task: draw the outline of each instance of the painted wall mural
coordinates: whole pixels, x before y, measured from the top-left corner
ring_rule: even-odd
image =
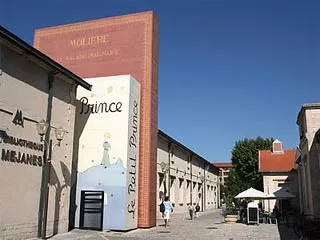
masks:
[[[76,227],[79,227],[80,211],[81,191],[86,191],[93,190],[104,191],[104,204],[103,229],[126,230],[137,228],[138,183],[139,145],[140,98],[140,85],[134,78],[129,75],[123,75],[119,76],[104,77],[84,79],[93,86],[91,92],[86,92],[79,88],[77,94],[78,101],[76,118],[80,123],[76,125],[75,131],[79,134],[78,167],[77,188],[76,203],[77,207],[76,212]]]

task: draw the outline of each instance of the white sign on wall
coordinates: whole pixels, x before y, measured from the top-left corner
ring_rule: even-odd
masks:
[[[79,88],[77,94],[78,99],[76,120],[76,131],[80,136],[79,140],[78,161],[77,206],[80,206],[80,197],[81,191],[90,190],[95,190],[104,191],[104,216],[103,229],[125,230],[137,228],[138,184],[139,143],[140,111],[140,84],[133,78],[129,75],[123,75],[121,76],[104,77],[84,79],[92,85],[92,92],[85,91]],[[79,209],[77,209],[76,216],[77,222],[79,222]]]

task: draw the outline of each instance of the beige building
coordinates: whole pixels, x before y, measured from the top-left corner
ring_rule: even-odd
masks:
[[[192,203],[193,205],[200,204],[201,211],[212,208],[217,208],[219,203],[219,179],[218,177],[219,171],[217,167],[166,134],[159,129],[158,138],[158,146],[157,169],[158,174],[157,179],[157,205],[159,206],[164,197],[165,196],[169,196],[171,201],[174,205],[174,212],[187,212],[188,204]],[[159,208],[157,210],[158,217],[160,215]]]
[[[0,159],[0,173],[1,177],[0,192],[0,239],[20,239],[33,238],[39,236],[48,236],[68,231],[68,225],[72,220],[69,215],[70,205],[71,186],[75,183],[71,178],[71,172],[77,171],[76,163],[72,161],[73,157],[76,93],[78,84],[88,90],[92,87],[85,81],[29,45],[5,29],[0,26]],[[218,169],[205,159],[159,130],[158,137],[158,150],[157,165],[153,167],[157,174],[157,202],[158,206],[165,195],[169,196],[175,207],[175,212],[185,212],[189,203],[195,204],[199,203],[202,210],[218,207],[219,186]]]
[[[299,127],[300,142],[299,145],[300,155],[297,159],[296,169],[298,173],[299,190],[300,210],[306,214],[320,216],[320,146],[320,103],[316,103],[312,104],[304,104],[299,113],[297,119],[297,123]]]
[[[218,168],[219,168],[219,176],[220,184],[224,186],[225,186],[227,179],[229,175],[230,169],[234,168],[233,164],[230,162],[217,162],[213,165]]]
[[[296,197],[292,199],[287,199],[277,200],[273,199],[264,201],[264,206],[265,210],[271,212],[276,204],[278,208],[280,208],[285,205],[285,207],[296,208],[298,203],[297,202],[297,178],[296,173],[294,169],[296,156],[296,150],[288,149],[290,150],[283,150],[282,142],[276,139],[273,143],[272,151],[268,150],[259,150],[259,172],[261,172],[263,177],[263,184],[264,192],[268,195],[272,194],[276,191],[282,189],[292,194]]]
[[[68,231],[70,180],[70,171],[72,166],[73,136],[75,117],[75,94],[78,85],[90,90],[90,85],[54,61],[32,47],[4,28],[0,26],[0,152],[1,156],[0,165],[0,239],[23,239],[35,237],[41,232],[40,225],[47,229],[47,235]],[[45,182],[50,172],[49,188]],[[48,204],[46,209],[46,198],[48,192]],[[46,226],[41,219],[47,219]]]

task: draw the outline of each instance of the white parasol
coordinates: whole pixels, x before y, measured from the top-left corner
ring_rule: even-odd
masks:
[[[264,192],[257,190],[253,188],[250,188],[240,193],[236,196],[234,197],[237,198],[243,198],[258,199],[262,199],[266,198],[266,194]]]

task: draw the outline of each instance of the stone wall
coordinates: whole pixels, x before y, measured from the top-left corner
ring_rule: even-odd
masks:
[[[302,208],[305,213],[320,216],[320,209],[319,205],[320,197],[320,160],[319,151],[316,145],[315,138],[319,133],[320,125],[320,104],[305,104],[302,108],[299,114],[298,119],[299,130],[302,136],[300,138],[301,159],[301,163],[298,167],[299,171],[299,177],[301,181],[301,186],[299,190],[302,198],[303,199]]]
[[[50,179],[48,215],[48,234],[52,233],[67,232],[68,226],[70,176],[72,152],[75,108],[73,104],[76,89],[70,80],[63,79],[59,74],[53,77],[53,85],[48,98],[48,87],[49,71],[36,60],[29,56],[22,55],[6,45],[3,45],[2,71],[0,75],[0,131],[7,136],[34,142],[36,144],[43,145],[37,131],[37,122],[47,118],[48,100],[52,101],[51,118],[51,128],[50,135],[53,142],[51,177]],[[0,188],[0,238],[23,239],[37,236],[38,217],[41,179],[43,160],[43,147],[39,151],[22,144],[14,144],[2,139],[0,143],[0,173],[1,177]],[[62,126],[66,133],[60,147],[56,146],[57,142],[55,136],[54,129]],[[20,124],[13,122],[17,112],[21,113]],[[27,157],[36,156],[37,161],[26,161]]]
[[[271,194],[276,191],[279,187],[284,186],[288,191],[296,196],[298,196],[298,180],[295,172],[281,173],[276,173],[271,172],[267,173],[263,173],[263,182],[264,192],[267,194]],[[269,199],[271,200],[264,200],[264,207],[265,211],[272,212],[275,205],[276,205],[277,201],[273,199]],[[298,207],[298,203],[294,200],[292,200],[291,203],[293,207]],[[286,185],[281,185],[284,184]]]
[[[218,169],[216,168],[210,163],[181,145],[174,142],[160,133],[158,136],[158,140],[157,181],[157,207],[162,202],[164,195],[169,196],[171,201],[174,205],[174,212],[187,212],[188,205],[191,201],[194,205],[198,203],[202,210],[218,207],[219,190]],[[169,166],[169,170],[166,172],[160,167],[164,162]],[[160,217],[159,206],[157,210],[157,216]]]

